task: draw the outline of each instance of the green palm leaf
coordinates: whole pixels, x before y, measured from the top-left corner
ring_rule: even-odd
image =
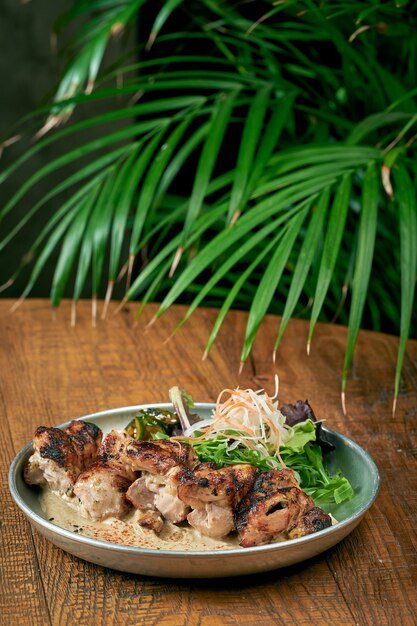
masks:
[[[352,300],[349,318],[349,326],[346,351],[343,368],[342,385],[342,401],[344,412],[346,412],[345,403],[345,394],[349,368],[351,363],[362,316],[371,270],[375,241],[378,209],[379,193],[377,167],[372,162],[367,169],[364,179],[358,241],[352,290]]]
[[[67,229],[79,213],[83,205],[84,204],[74,206],[71,208],[64,217],[54,229],[42,250],[34,266],[25,288],[20,298],[22,301],[31,291],[46,263],[58,244]]]
[[[130,243],[129,252],[133,258],[136,254],[140,237],[150,209],[155,196],[155,191],[164,172],[174,150],[193,120],[195,112],[191,111],[182,122],[178,124],[171,134],[160,147],[143,181],[135,216]],[[151,157],[154,151],[150,142]],[[158,134],[158,140],[156,145],[160,142],[160,138]]]
[[[197,168],[190,200],[189,206],[185,220],[184,225],[180,248],[180,253],[185,246],[193,224],[200,213],[214,167],[224,136],[225,130],[233,109],[239,90],[235,90],[230,93],[219,98],[217,105],[213,111],[210,122],[210,127],[201,155]],[[177,254],[174,260],[173,271],[179,259]]]
[[[127,0],[121,6],[120,10],[114,11],[110,11],[107,15],[107,19],[101,20],[101,27],[96,30],[92,36],[88,38],[81,50],[69,66],[60,82],[58,89],[55,96],[55,100],[65,100],[84,88],[85,82],[87,82],[85,88],[87,92],[92,91],[103,57],[111,31],[115,28],[119,30],[123,29],[128,22],[135,16],[138,9],[146,0]],[[59,111],[59,116],[68,115],[72,112],[73,107],[70,103],[65,109]],[[44,127],[48,130],[54,117],[51,117]],[[53,108],[51,116],[55,116],[57,112]]]
[[[265,184],[261,182],[251,197],[256,197],[261,196],[276,190],[282,188],[299,183],[307,183],[316,180],[322,176],[339,176],[354,169],[352,163],[349,164],[336,162],[337,163],[327,163],[315,166],[307,167],[295,171],[288,174],[270,178]]]
[[[121,108],[115,108],[108,112],[93,116],[79,122],[74,123],[59,131],[45,137],[32,146],[26,151],[8,167],[0,173],[0,185],[6,180],[20,167],[26,162],[47,147],[66,138],[79,133],[83,133],[87,130],[103,124],[111,123],[130,118],[143,118],[151,113],[174,111],[177,109],[186,109],[190,107],[197,107],[203,104],[207,100],[203,97],[197,96],[180,96],[153,100],[151,103],[141,103],[134,106],[124,106]],[[85,102],[89,102],[93,96],[87,97]],[[40,114],[44,109],[39,109]]]
[[[272,300],[296,238],[298,235],[302,224],[307,214],[311,200],[309,200],[306,207],[296,212],[289,221],[284,234],[280,243],[273,254],[264,272],[250,309],[246,330],[244,343],[241,354],[241,362],[244,363],[247,359],[253,344],[256,334]]]
[[[131,139],[139,134],[157,130],[162,125],[170,121],[166,118],[158,118],[158,119],[146,122],[139,123],[109,134],[102,138],[93,140],[82,146],[70,151],[61,157],[53,161],[40,169],[23,184],[1,211],[0,215],[0,219],[9,213],[32,187],[44,177],[53,173],[57,170],[81,158],[89,155],[93,152],[107,147],[112,144],[127,139]],[[94,165],[89,166],[94,168]]]
[[[26,212],[22,218],[16,225],[0,243],[0,251],[4,248],[34,216],[38,211],[55,197],[67,189],[100,170],[104,169],[122,154],[129,154],[135,145],[132,145],[114,150],[110,152],[81,168],[76,172],[57,185],[37,202],[31,209]],[[100,173],[95,176],[96,179],[101,179]]]
[[[126,299],[133,299],[139,292],[150,276],[160,265],[178,246],[182,237],[181,233],[169,241],[166,245],[145,267],[130,287],[126,295]],[[208,213],[202,216],[195,222],[193,231],[189,238],[189,243],[191,244],[200,237],[203,232],[211,227],[220,217],[224,212],[224,205],[221,205],[213,209]]]
[[[295,189],[288,189],[282,190],[260,203],[253,209],[247,212],[236,224],[233,229],[223,230],[206,245],[184,270],[165,297],[161,304],[157,315],[160,316],[181,294],[201,272],[209,266],[214,260],[260,224],[279,212],[285,210],[290,205],[299,201],[307,196],[311,198],[314,193],[334,181],[327,176],[322,179],[317,179],[314,184],[309,181],[307,186],[302,188],[300,186]],[[288,215],[298,211],[300,207],[296,207]]]
[[[382,154],[381,150],[369,146],[359,147],[351,147],[343,145],[339,145],[331,146],[327,145],[321,146],[308,146],[292,148],[279,152],[272,157],[269,164],[275,173],[283,174],[292,170],[312,165],[316,166],[321,163],[345,163],[351,166],[354,164],[357,166],[368,163],[372,160],[382,159]]]
[[[378,113],[368,117],[363,120],[356,126],[347,139],[348,145],[353,145],[357,144],[365,138],[370,133],[382,127],[395,123],[407,121],[413,116],[409,113],[397,112],[384,112],[382,113]]]
[[[316,323],[321,310],[333,275],[345,227],[351,190],[351,174],[345,174],[337,191],[331,210],[330,217],[323,246],[323,251],[318,276],[311,317],[307,348],[307,352],[310,353],[310,347]]]
[[[278,335],[275,343],[274,350],[277,350],[287,325],[294,311],[303,288],[315,254],[316,254],[322,234],[323,225],[328,205],[330,193],[330,188],[326,188],[323,192],[313,210],[309,225],[302,244],[294,271],[279,329]]]
[[[234,283],[224,300],[217,317],[205,348],[205,352],[203,358],[207,356],[217,336],[223,322],[237,295],[256,268],[269,254],[277,246],[285,231],[283,228],[263,249],[255,258],[245,271],[244,270]]]
[[[23,181],[0,207],[0,252],[6,254],[18,237],[29,236],[28,253],[11,269],[7,287],[25,270],[30,274],[22,296],[29,294],[47,265],[55,263],[52,299],[56,305],[73,282],[73,312],[91,278],[94,320],[97,299],[107,287],[103,316],[107,309],[115,282],[127,269],[126,298],[142,297],[141,311],[148,299],[162,300],[158,316],[177,300],[190,304],[181,325],[202,302],[220,309],[207,343],[208,352],[231,306],[250,310],[241,360],[246,360],[262,319],[268,311],[282,316],[276,348],[292,315],[311,316],[308,349],[318,318],[349,324],[342,388],[342,400],[360,324],[401,334],[394,389],[397,397],[407,336],[415,333],[414,301],[417,235],[415,198],[417,94],[415,87],[416,21],[411,4],[374,3],[370,9],[357,2],[317,3],[307,0],[261,4],[200,2],[190,5],[180,0],[164,0],[155,7],[147,0],[76,0],[57,30],[72,33],[65,55],[68,61],[52,100],[24,119],[14,134],[36,131],[46,116],[46,124],[35,134],[36,142],[0,173],[3,192],[22,174]],[[143,40],[131,51],[128,37],[118,40],[119,58],[105,53],[116,35],[133,27],[138,19]],[[77,106],[80,118],[57,129]],[[175,17],[180,12],[182,32],[175,32]],[[385,193],[378,194],[380,172]],[[0,153],[11,144],[7,140],[0,145]],[[390,292],[401,293],[401,298],[389,298]],[[42,163],[54,150],[56,158]],[[379,254],[373,255],[376,237]]]
[[[153,44],[160,31],[172,13],[184,0],[167,0],[163,5],[157,15],[153,24],[147,45],[147,49],[149,50]]]
[[[291,93],[274,103],[272,115],[266,127],[263,135],[255,158],[252,164],[252,171],[247,188],[246,199],[250,196],[265,168],[269,162],[291,111],[294,103],[295,93]]]
[[[199,293],[190,306],[186,314],[179,324],[178,328],[182,326],[189,318],[193,312],[199,305],[207,295],[226,273],[234,266],[245,257],[245,255],[267,238],[272,233],[288,219],[288,215],[285,214],[262,228],[242,243],[236,247],[236,251],[231,254],[220,267],[199,291]]]
[[[409,334],[411,316],[413,308],[417,269],[417,209],[415,188],[405,167],[401,165],[394,171],[394,178],[396,185],[396,200],[399,211],[401,258],[401,307],[400,340],[397,360],[394,397],[393,413],[395,413],[396,400],[399,392],[400,376],[403,364],[407,339]]]
[[[114,166],[107,174],[106,180],[98,194],[98,198],[94,197],[94,205],[83,240],[80,255],[73,296],[73,300],[76,301],[81,297],[90,264],[92,262],[92,290],[94,295],[98,294],[100,286],[105,250],[106,245],[111,223],[111,218],[114,206],[112,195],[118,175],[118,167]]]
[[[158,187],[155,191],[152,208],[157,207],[160,203],[170,185],[186,162],[189,157],[206,137],[210,127],[210,123],[205,123],[200,126],[191,135],[182,145],[177,151],[175,155],[167,166],[162,174]]]
[[[95,193],[90,192],[76,216],[69,227],[62,244],[61,250],[54,273],[51,292],[51,300],[53,306],[58,306],[61,300],[66,285],[70,276],[82,238],[95,198]]]
[[[263,126],[264,120],[269,103],[272,85],[267,85],[257,92],[249,109],[244,126],[242,137],[238,154],[234,180],[231,191],[230,204],[228,210],[227,223],[233,222],[241,212],[242,208],[246,202],[248,194],[247,189],[255,152]]]
[[[132,200],[139,181],[142,177],[145,169],[153,155],[156,148],[160,141],[168,122],[162,128],[162,129],[144,145],[140,142],[140,148],[143,148],[138,156],[136,152],[132,154],[121,169],[119,176],[115,184],[115,193],[117,205],[117,209],[114,213],[113,223],[112,227],[110,261],[109,266],[109,277],[110,281],[114,282],[119,271],[119,264],[123,242],[126,234],[126,226],[128,217],[132,204]]]
[[[117,182],[119,174],[119,170],[122,164],[120,161],[110,173],[102,187],[95,207],[94,214],[91,219],[92,225],[93,246],[92,257],[92,289],[93,295],[99,295],[103,271],[104,259],[116,204]]]

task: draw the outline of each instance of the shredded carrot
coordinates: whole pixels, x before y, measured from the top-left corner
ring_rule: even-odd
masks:
[[[273,431],[274,431],[277,437],[276,452],[275,452],[279,460],[283,467],[283,469],[287,467],[280,455],[279,449],[281,444],[281,434],[278,428],[272,423],[270,419],[265,417],[265,420]]]
[[[191,439],[197,441],[220,436],[240,442],[244,445],[259,452],[263,456],[268,457],[275,454],[282,467],[287,467],[280,456],[280,448],[283,438],[290,428],[285,425],[285,418],[279,410],[277,398],[279,385],[277,376],[275,382],[275,393],[271,398],[263,389],[256,391],[249,389],[223,389],[218,396],[213,414],[213,421],[208,425],[202,427],[203,433],[196,437],[179,436],[174,439]],[[230,430],[236,431],[233,435],[227,434]],[[197,430],[198,423],[192,429]]]

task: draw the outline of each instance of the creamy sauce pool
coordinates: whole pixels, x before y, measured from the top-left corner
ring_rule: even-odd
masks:
[[[124,545],[150,549],[187,551],[194,550],[202,551],[231,549],[240,547],[237,538],[233,536],[218,540],[203,536],[189,525],[175,525],[166,521],[160,534],[156,535],[152,530],[141,527],[137,522],[138,513],[136,509],[132,509],[123,519],[111,518],[101,521],[97,521],[83,516],[80,511],[76,499],[58,495],[49,489],[45,488],[41,490],[40,499],[41,508],[49,521],[67,530],[90,537]]]
[[[138,523],[138,511],[133,508],[122,520],[112,517],[102,521],[93,520],[81,514],[76,498],[58,495],[47,488],[43,488],[39,497],[42,510],[49,521],[65,529],[75,533],[121,545],[159,550],[169,550],[186,551],[195,550],[199,551],[226,550],[240,547],[236,535],[232,535],[221,540],[203,536],[192,527],[186,524],[178,526],[166,521],[160,534],[156,535],[152,530],[141,527]],[[337,523],[336,519],[331,515],[333,525]],[[286,540],[282,538],[274,541],[276,543]]]

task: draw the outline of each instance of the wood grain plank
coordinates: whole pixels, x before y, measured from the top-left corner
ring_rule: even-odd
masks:
[[[8,441],[4,420],[0,428],[5,445],[16,451],[29,440],[35,427],[41,423],[53,424],[87,413],[119,406],[165,400],[170,386],[178,383],[200,401],[213,401],[222,387],[274,387],[274,371],[280,371],[280,398],[290,401],[307,396],[321,417],[327,418],[330,426],[349,434],[373,453],[379,465],[385,463],[383,488],[377,504],[357,530],[327,555],[293,567],[259,576],[210,581],[167,581],[123,574],[86,563],[59,550],[35,533],[36,551],[53,624],[171,624],[188,626],[274,624],[386,624],[407,623],[416,607],[413,595],[415,537],[411,521],[416,512],[415,499],[402,497],[401,488],[416,488],[408,472],[415,469],[413,451],[415,440],[416,392],[415,367],[417,351],[415,341],[408,352],[398,415],[394,423],[388,418],[396,339],[368,333],[360,334],[360,355],[355,360],[349,390],[349,417],[343,418],[340,408],[340,378],[346,334],[343,328],[318,324],[312,357],[305,357],[306,322],[291,321],[281,347],[276,368],[272,363],[272,349],[278,320],[270,315],[259,333],[252,359],[238,377],[239,359],[247,316],[233,311],[207,361],[200,360],[217,311],[200,309],[177,335],[165,342],[187,309],[175,306],[146,332],[146,325],[157,308],[150,304],[138,324],[134,320],[136,305],[129,305],[92,329],[89,302],[79,303],[77,327],[70,328],[69,303],[64,303],[53,322],[47,301],[30,299],[14,316],[5,315],[9,302],[0,300],[3,392],[10,432]],[[6,564],[14,544],[27,536],[27,526],[15,507],[8,525],[17,520],[22,530],[19,540],[10,532],[10,543],[1,555]],[[6,576],[5,608],[11,616],[12,584]],[[34,589],[33,594],[41,608],[42,590]]]
[[[339,394],[346,329],[324,325],[317,328],[313,355],[306,356],[307,325],[294,320],[289,326],[289,332],[282,342],[277,367],[280,373],[281,389],[280,397],[285,401],[308,397],[318,417],[326,419],[327,425],[351,437],[371,453],[381,473],[382,486],[377,502],[357,529],[328,554],[327,561],[358,624],[414,624],[417,613],[417,572],[416,553],[417,541],[415,527],[417,504],[417,467],[416,452],[417,418],[417,342],[409,342],[401,384],[401,392],[395,418],[391,416],[395,363],[398,339],[387,335],[365,332],[360,333],[348,388],[348,416],[342,414]],[[261,330],[254,352],[254,363],[258,376],[266,378],[271,385],[270,347],[276,330],[276,319],[270,316]]]
[[[10,419],[3,394],[1,389],[0,398],[0,482],[1,486],[0,493],[0,615],[2,624],[17,624],[23,615],[30,615],[31,625],[40,626],[51,623],[46,602],[42,580],[39,570],[38,558],[34,548],[33,535],[29,524],[17,509],[13,501],[8,488],[8,469],[16,452],[10,434],[8,418]],[[0,371],[4,372],[6,365],[3,350],[0,350]]]

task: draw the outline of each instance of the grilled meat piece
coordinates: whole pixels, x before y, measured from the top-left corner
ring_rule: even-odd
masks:
[[[178,493],[180,498],[194,508],[201,508],[201,503],[208,502],[215,502],[220,506],[230,506],[235,507],[238,501],[247,494],[253,483],[257,472],[255,467],[247,464],[240,464],[227,466],[217,469],[215,463],[201,463],[195,468],[193,472],[185,473],[180,477],[180,484],[178,488]]]
[[[188,522],[202,534],[216,538],[223,538],[235,529],[234,516],[234,510],[240,501],[252,487],[257,471],[254,467],[246,464],[227,466],[219,469],[212,463],[202,463],[192,472],[183,472],[180,477],[180,483],[178,487],[178,495],[180,499],[194,509],[187,517]]]
[[[130,438],[126,433],[113,430],[104,440],[98,452],[97,461],[78,477],[73,490],[80,502],[82,510],[94,519],[103,519],[113,516],[119,518],[126,514],[130,507],[130,503],[126,498],[126,492],[138,475],[123,461],[126,447],[130,442]]]
[[[160,514],[156,511],[138,510],[138,521],[139,525],[145,528],[152,530],[156,533],[160,533],[164,525],[164,522]]]
[[[235,520],[241,546],[246,547],[270,543],[280,535],[295,526],[302,517],[315,506],[312,499],[300,489],[291,470],[285,469],[283,470],[271,470],[260,474],[256,479],[253,488],[241,502],[236,512]]]
[[[81,472],[93,462],[97,455],[102,438],[102,432],[96,425],[78,420],[73,420],[64,430],[42,426],[36,429],[33,440],[34,453],[30,458],[24,470],[24,478],[27,484],[48,485],[54,491],[71,496],[74,483]]]
[[[302,517],[297,522],[288,533],[289,539],[297,538],[320,531],[331,526],[332,522],[330,515],[326,514],[320,507],[313,507]]]
[[[109,463],[113,466],[119,468],[122,474],[125,473],[130,476],[134,470],[126,458],[126,451],[132,440],[125,431],[112,430],[104,439],[98,453],[97,458],[99,460],[103,463]]]
[[[223,506],[219,506],[214,503],[205,503],[202,508],[192,510],[187,516],[187,520],[191,526],[200,532],[200,534],[214,538],[220,539],[225,537],[235,529],[235,525],[233,511],[231,507]]]
[[[127,475],[121,473],[120,467],[111,465],[111,462],[106,463],[101,461],[97,461],[81,474],[74,486],[74,494],[79,499],[83,512],[86,512],[93,520],[103,519],[110,517],[116,517],[120,518],[126,514],[130,508],[130,504],[126,499],[125,495],[131,483],[134,479],[134,474]]]
[[[194,451],[189,445],[167,440],[145,441],[137,441],[131,440],[124,455],[125,462],[133,469],[143,473],[131,486],[126,496],[135,507],[141,510],[155,510],[160,512],[164,518],[173,523],[178,523],[186,519],[190,507],[180,500],[177,494],[178,477],[184,472],[195,466],[198,460]]]
[[[162,476],[173,469],[187,467],[192,468],[198,464],[198,458],[192,447],[187,444],[169,440],[142,441],[138,441],[131,439],[126,448],[124,459],[127,464],[135,471],[139,470]]]
[[[148,486],[148,480],[154,478],[149,473],[135,480],[130,486],[126,494],[127,499],[132,503],[135,508],[143,510],[155,510],[155,491],[152,491]]]
[[[184,520],[189,512],[189,508],[178,498],[175,480],[175,475],[169,474],[163,477],[151,474],[147,472],[143,472],[142,476],[135,481],[130,487],[126,495],[129,501],[139,510],[149,510],[158,511],[168,520],[173,523],[178,523]]]
[[[102,440],[102,432],[100,428],[94,424],[85,422],[81,420],[72,420],[68,426],[63,431],[70,436],[73,447],[84,464],[88,464],[94,461],[98,453]]]

